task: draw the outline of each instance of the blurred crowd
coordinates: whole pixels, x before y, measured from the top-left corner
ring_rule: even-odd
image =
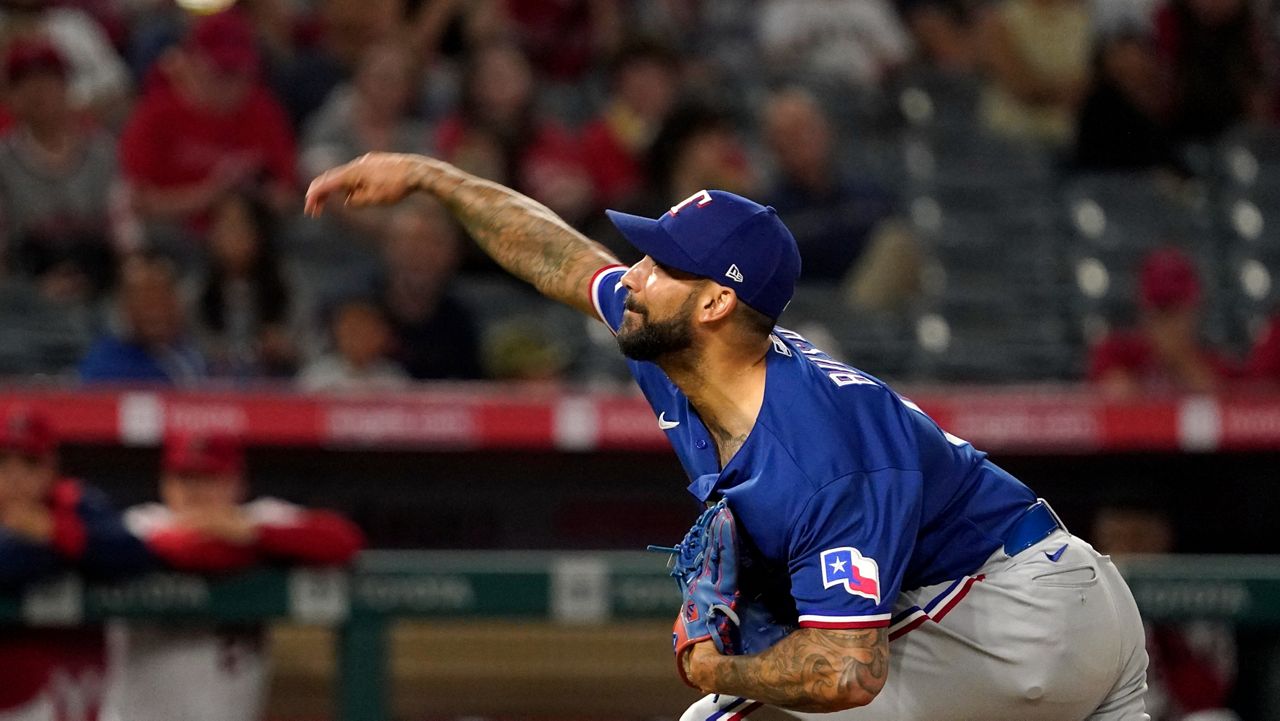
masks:
[[[301,190],[314,174],[371,150],[428,153],[529,194],[628,260],[635,257],[603,220],[606,207],[654,215],[704,187],[729,189],[774,205],[801,243],[805,283],[839,287],[837,312],[901,310],[927,285],[925,258],[901,181],[851,160],[925,112],[902,87],[911,78],[974,88],[977,131],[1036,149],[1062,173],[1138,172],[1176,188],[1197,180],[1196,152],[1241,126],[1272,127],[1280,120],[1280,56],[1271,4],[1244,0],[442,0],[239,0],[230,11],[197,16],[166,0],[1,0],[0,41],[4,87],[0,145],[0,241],[7,289],[34,310],[0,318],[0,334],[25,347],[47,347],[54,332],[71,351],[0,358],[0,372],[181,385],[273,379],[311,390],[396,389],[418,379],[589,379],[610,373],[563,343],[564,326],[522,317],[528,296],[490,291],[496,276],[439,206],[423,199],[383,211],[342,211],[317,220],[300,217]],[[1139,327],[1132,333],[1097,334],[1092,360],[1075,367],[1119,395],[1155,388],[1205,390],[1240,377],[1280,379],[1280,333],[1251,328],[1258,348],[1226,357],[1199,343],[1196,279],[1170,280],[1179,261],[1167,253],[1123,272],[1143,277]]]

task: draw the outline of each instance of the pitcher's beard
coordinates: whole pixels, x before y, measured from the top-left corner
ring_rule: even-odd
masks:
[[[619,348],[627,358],[638,361],[656,361],[665,356],[687,350],[693,345],[693,334],[691,320],[695,298],[691,295],[674,317],[660,321],[649,321],[647,313],[638,314],[640,321],[638,327],[631,328],[625,323],[620,327],[617,337]]]

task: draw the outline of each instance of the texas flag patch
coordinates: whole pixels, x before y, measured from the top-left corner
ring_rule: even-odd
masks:
[[[873,600],[877,606],[881,603],[881,598],[878,565],[874,559],[863,556],[858,549],[851,547],[840,547],[822,551],[820,556],[823,573],[824,589],[842,585],[848,593]]]

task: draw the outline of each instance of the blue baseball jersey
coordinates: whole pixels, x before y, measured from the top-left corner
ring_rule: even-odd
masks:
[[[898,592],[960,578],[977,570],[1003,542],[1017,517],[1037,499],[1029,489],[966,442],[942,431],[924,412],[873,377],[833,359],[793,332],[777,327],[771,337],[763,403],[749,436],[723,469],[712,437],[688,400],[655,363],[630,361],[629,368],[652,407],[691,480],[689,491],[703,503],[718,495],[727,498],[743,533],[767,566],[787,574],[800,626],[830,628],[888,627]],[[626,293],[620,282],[625,267],[607,267],[596,274],[589,292],[600,316],[615,333],[621,322]]]

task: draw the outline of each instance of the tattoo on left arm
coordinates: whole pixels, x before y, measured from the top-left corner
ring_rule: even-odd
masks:
[[[706,661],[693,668],[693,680],[707,691],[746,697],[786,709],[814,712],[827,712],[865,705],[875,698],[887,680],[889,647],[886,628],[856,630],[800,629],[761,654],[753,656],[724,656],[709,654],[700,657]]]

